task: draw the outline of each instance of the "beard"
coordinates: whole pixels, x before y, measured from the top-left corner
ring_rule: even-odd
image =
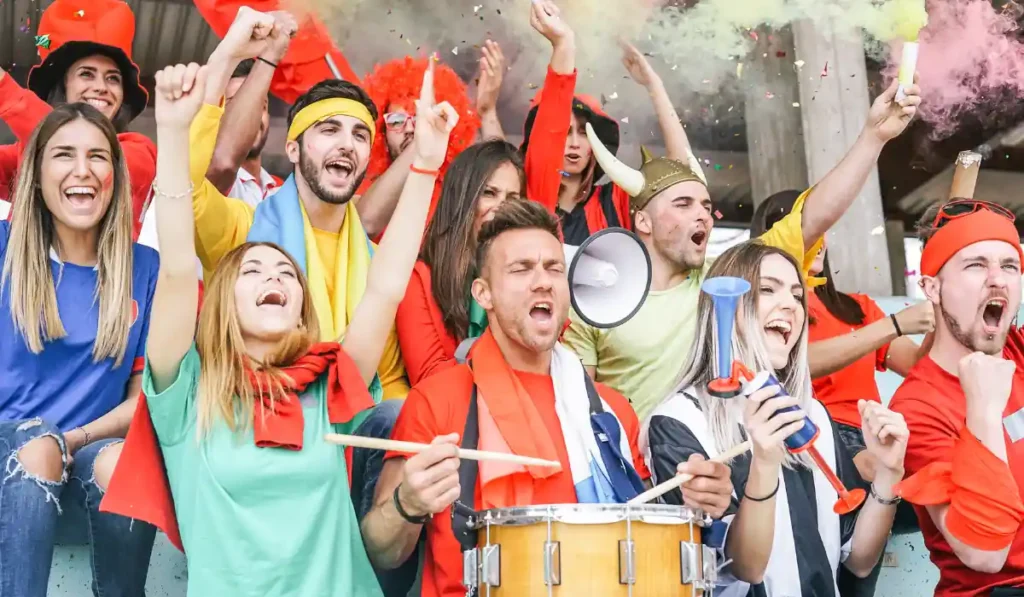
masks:
[[[536,353],[542,353],[553,349],[558,340],[558,333],[549,337],[531,332],[529,328],[529,313],[522,318],[502,313],[495,309],[494,313],[497,324],[507,338]],[[553,314],[557,321],[565,321],[564,317],[558,320],[558,315]]]
[[[402,141],[397,147],[393,147],[391,144],[387,144],[389,156],[392,162],[398,159],[398,158],[411,144],[414,138],[413,134],[407,134]]]
[[[256,141],[247,154],[246,159],[250,160],[255,159],[260,157],[268,139],[269,133],[269,129],[265,129],[260,137]]]
[[[336,205],[342,205],[348,203],[362,183],[366,173],[365,168],[352,182],[348,187],[339,191],[332,191],[325,188],[320,182],[321,168],[300,148],[300,160],[299,167],[301,175],[314,193],[321,201]]]
[[[1000,331],[991,336],[971,333],[963,329],[953,316],[943,309],[940,302],[938,309],[950,333],[959,343],[973,352],[980,352],[992,356],[1000,355],[1004,349],[1009,329]]]

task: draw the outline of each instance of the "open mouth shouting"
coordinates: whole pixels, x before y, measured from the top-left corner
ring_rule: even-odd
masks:
[[[325,170],[331,179],[331,182],[339,186],[347,185],[352,180],[355,169],[355,163],[346,158],[334,158],[325,162]]]
[[[257,307],[282,308],[286,306],[288,301],[287,296],[283,291],[276,289],[269,289],[260,294],[256,301]]]
[[[553,327],[554,319],[553,302],[546,300],[541,300],[533,303],[529,311],[530,319],[536,324],[543,328]]]
[[[89,213],[94,207],[94,202],[97,196],[97,190],[95,187],[83,185],[66,187],[62,192],[64,198],[71,207],[73,211],[81,213]]]
[[[983,331],[987,334],[992,335],[998,333],[1002,328],[1003,321],[1007,314],[1007,299],[1000,297],[993,297],[986,301],[982,308],[982,313]]]
[[[792,323],[783,319],[777,318],[769,321],[764,325],[765,334],[767,339],[777,341],[784,346],[788,345],[789,340],[792,332]]]
[[[690,238],[691,242],[699,248],[703,248],[706,244],[708,239],[709,233],[705,230],[699,230],[692,234]]]
[[[582,166],[582,155],[574,152],[569,153],[565,154],[564,159],[566,163],[575,166]]]

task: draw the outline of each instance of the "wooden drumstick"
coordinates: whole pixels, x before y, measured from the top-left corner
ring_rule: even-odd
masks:
[[[959,154],[955,163],[954,173],[949,196],[949,200],[962,199],[973,199],[978,178],[982,154],[972,151],[964,151]]]
[[[409,453],[420,453],[430,448],[432,444],[427,444],[350,435],[334,434],[325,434],[325,440],[337,444],[355,447]],[[481,461],[497,461],[523,465],[550,468],[561,468],[561,462],[513,454],[458,448],[458,457],[462,459]]]
[[[668,492],[679,487],[683,484],[692,479],[694,475],[686,474],[677,474],[672,478],[655,486],[627,502],[629,505],[639,505],[655,499]],[[726,462],[750,450],[752,446],[752,442],[748,440],[739,444],[711,459],[714,462]]]

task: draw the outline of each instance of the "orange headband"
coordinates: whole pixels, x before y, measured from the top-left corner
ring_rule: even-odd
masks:
[[[987,209],[983,209],[973,213],[950,220],[935,233],[925,246],[921,259],[921,274],[925,276],[935,276],[947,261],[961,249],[975,243],[988,240],[1004,241],[1012,245],[1018,252],[1024,263],[1024,253],[1021,248],[1020,238],[1013,222],[1005,217]]]

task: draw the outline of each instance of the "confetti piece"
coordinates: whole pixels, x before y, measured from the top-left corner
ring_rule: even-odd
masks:
[[[872,229],[870,233],[873,236],[877,236],[883,234],[884,234],[884,227],[883,225],[879,225]]]
[[[749,33],[750,36],[755,42],[758,41],[758,35],[756,31],[751,30]]]
[[[715,210],[714,214],[717,219],[721,219],[723,218],[723,214],[718,210]]]
[[[741,78],[742,77],[743,69],[744,68],[743,63],[737,63],[736,74],[737,78]]]
[[[621,122],[628,124],[629,122],[629,121],[628,117],[625,117],[621,119]]]
[[[452,50],[452,52],[454,55],[458,55],[458,47],[454,47]]]
[[[482,7],[483,9],[483,5],[475,5],[473,11],[474,9],[474,14],[478,12]]]
[[[84,18],[85,14],[85,11],[83,10],[79,10],[74,14],[80,18]]]
[[[617,92],[613,92],[610,96],[608,96],[610,100],[614,100],[618,98],[618,96]]]
[[[918,274],[917,270],[905,270],[905,275],[908,276],[914,276]]]
[[[772,92],[768,91],[766,91],[765,94],[766,99],[773,99],[775,96]]]
[[[793,102],[792,105],[794,107],[800,107],[800,103],[798,102]]]
[[[720,164],[715,164],[714,167],[715,170],[718,171],[722,170],[722,165]]]
[[[805,63],[805,61],[803,60],[796,60],[794,64],[798,69],[803,67]]]
[[[776,57],[781,58],[782,58],[786,57],[786,53],[787,52],[779,50],[781,51],[776,51]]]
[[[820,76],[824,77],[828,76],[828,63],[826,60],[826,62]]]
[[[673,65],[671,68],[672,72],[673,71],[677,70],[678,66],[679,65]]]
[[[45,49],[50,49],[51,43],[49,34],[37,36],[35,38],[35,46]]]

